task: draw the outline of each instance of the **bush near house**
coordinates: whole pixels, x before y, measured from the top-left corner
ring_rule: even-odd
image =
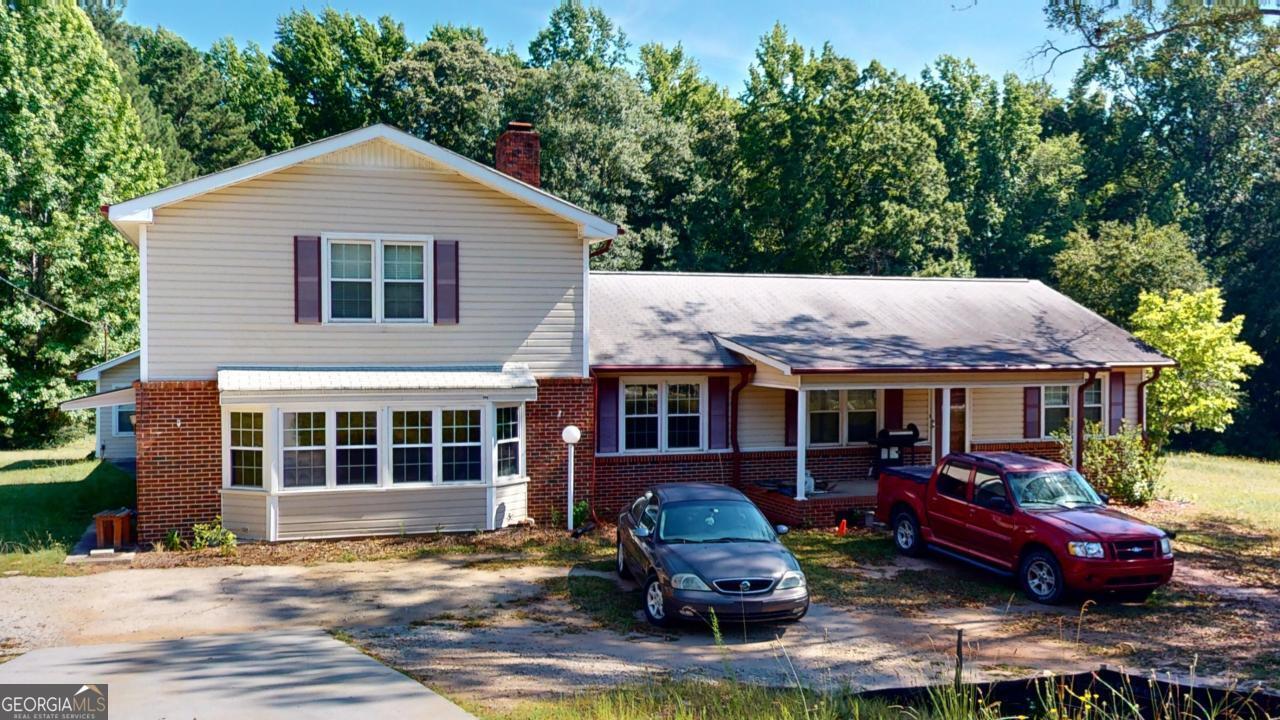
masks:
[[[1154,500],[1159,490],[1165,463],[1155,447],[1146,441],[1140,428],[1125,422],[1117,433],[1108,436],[1100,422],[1086,423],[1081,466],[1081,472],[1099,492],[1104,493],[1115,503],[1133,506],[1143,506]],[[1062,448],[1063,457],[1072,457],[1073,446],[1069,431],[1054,436]]]

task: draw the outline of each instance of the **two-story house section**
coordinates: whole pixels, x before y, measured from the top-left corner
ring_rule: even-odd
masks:
[[[352,131],[112,206],[106,216],[138,248],[141,270],[141,341],[138,382],[133,391],[140,538],[148,541],[221,513],[226,525],[246,537],[271,540],[502,527],[528,515],[528,476],[566,461],[561,428],[575,422],[591,447],[591,388],[587,364],[587,267],[592,246],[616,237],[617,226],[539,189],[538,135],[527,125],[513,123],[499,140],[496,170],[384,125]]]

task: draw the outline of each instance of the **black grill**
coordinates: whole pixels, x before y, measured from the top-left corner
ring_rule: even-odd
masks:
[[[1110,543],[1113,557],[1118,560],[1150,559],[1156,557],[1157,545],[1156,541],[1142,540],[1122,541]]]
[[[722,592],[733,594],[747,594],[765,592],[772,586],[774,580],[767,578],[738,578],[736,579],[725,579],[714,581],[714,586]],[[747,587],[742,587],[745,582]]]

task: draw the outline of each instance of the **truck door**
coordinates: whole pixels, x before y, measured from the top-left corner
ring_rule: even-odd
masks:
[[[1003,479],[997,469],[978,466],[975,470],[973,484],[973,508],[971,513],[969,537],[974,551],[989,561],[1010,568],[1013,563],[1013,537],[1015,529],[1013,521],[1013,510]]]
[[[953,545],[962,545],[970,522],[970,483],[973,467],[967,463],[951,461],[946,463],[938,472],[934,491],[926,494],[926,508],[928,516],[928,523],[935,539]]]

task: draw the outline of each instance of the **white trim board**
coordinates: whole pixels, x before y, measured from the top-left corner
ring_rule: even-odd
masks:
[[[584,240],[595,241],[613,238],[618,235],[618,226],[573,204],[488,166],[411,135],[389,125],[377,124],[322,139],[117,204],[108,207],[107,218],[128,237],[134,239],[128,228],[153,222],[154,210],[284,169],[312,159],[374,140],[383,140],[430,160],[492,189],[550,213],[577,225]]]

